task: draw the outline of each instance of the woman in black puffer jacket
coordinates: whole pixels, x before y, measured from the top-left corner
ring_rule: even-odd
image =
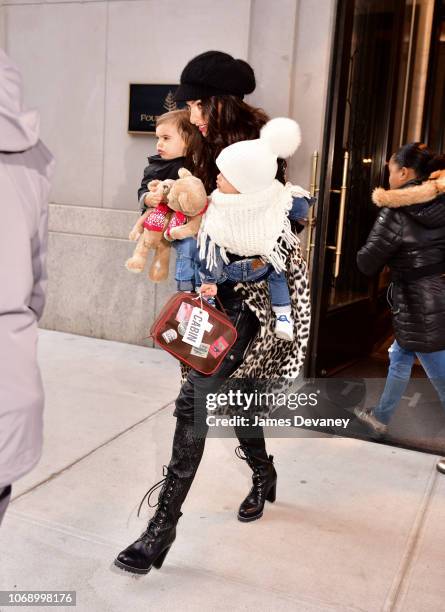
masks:
[[[385,433],[389,421],[403,394],[409,381],[411,370],[416,354],[433,383],[445,408],[445,171],[445,156],[434,155],[424,144],[412,143],[404,146],[392,156],[389,164],[390,178],[390,190],[376,189],[373,194],[373,201],[381,210],[366,243],[358,252],[357,263],[360,270],[367,275],[375,275],[385,264],[390,267],[392,281],[388,290],[388,298],[391,308],[396,339],[389,350],[390,364],[386,386],[378,406],[374,409],[356,412],[357,416],[378,433]]]

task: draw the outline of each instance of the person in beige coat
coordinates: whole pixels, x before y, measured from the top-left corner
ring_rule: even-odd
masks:
[[[37,112],[23,110],[21,78],[16,66],[0,48],[0,196],[2,217],[0,225],[0,524],[10,499],[12,483],[31,470],[40,459],[42,444],[42,418],[44,395],[36,354],[37,342],[37,323],[42,314],[45,301],[48,197],[54,161],[52,155],[39,139],[39,117]]]

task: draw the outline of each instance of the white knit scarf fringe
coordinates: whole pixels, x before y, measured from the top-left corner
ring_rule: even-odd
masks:
[[[216,266],[216,247],[220,246],[220,253],[224,263],[229,264],[227,252],[242,256],[259,256],[266,262],[270,263],[277,272],[285,271],[286,267],[286,257],[289,249],[296,247],[300,242],[291,229],[288,212],[292,206],[292,197],[309,197],[309,193],[300,187],[288,183],[284,186],[277,180],[266,190],[252,194],[223,194],[217,190],[212,193],[210,204],[203,218],[198,236],[199,255],[201,259],[205,259],[209,271]]]

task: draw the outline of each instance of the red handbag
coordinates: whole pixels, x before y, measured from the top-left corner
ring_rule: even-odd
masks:
[[[156,344],[190,367],[204,374],[212,374],[218,369],[222,361],[235,342],[237,337],[236,329],[228,316],[206,302],[199,294],[178,292],[165,304],[162,310],[150,329],[150,335]]]

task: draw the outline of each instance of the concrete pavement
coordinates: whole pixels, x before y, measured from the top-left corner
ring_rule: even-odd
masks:
[[[445,537],[445,478],[435,471],[436,456],[345,438],[272,438],[267,447],[274,456],[279,477],[276,504],[267,504],[263,519],[246,525],[236,520],[236,509],[249,488],[249,469],[234,456],[235,439],[208,438],[203,461],[184,507],[177,538],[162,569],[137,578],[111,567],[113,557],[145,528],[148,510],[138,519],[135,511],[145,491],[162,477],[162,465],[168,462],[174,425],[172,405],[180,384],[177,363],[165,353],[153,349],[41,330],[40,347],[42,370],[47,394],[45,448],[41,462],[33,472],[14,485],[12,501],[0,530],[0,590],[77,590],[77,609],[86,612],[216,610],[376,611],[441,612],[445,609],[444,549]]]

